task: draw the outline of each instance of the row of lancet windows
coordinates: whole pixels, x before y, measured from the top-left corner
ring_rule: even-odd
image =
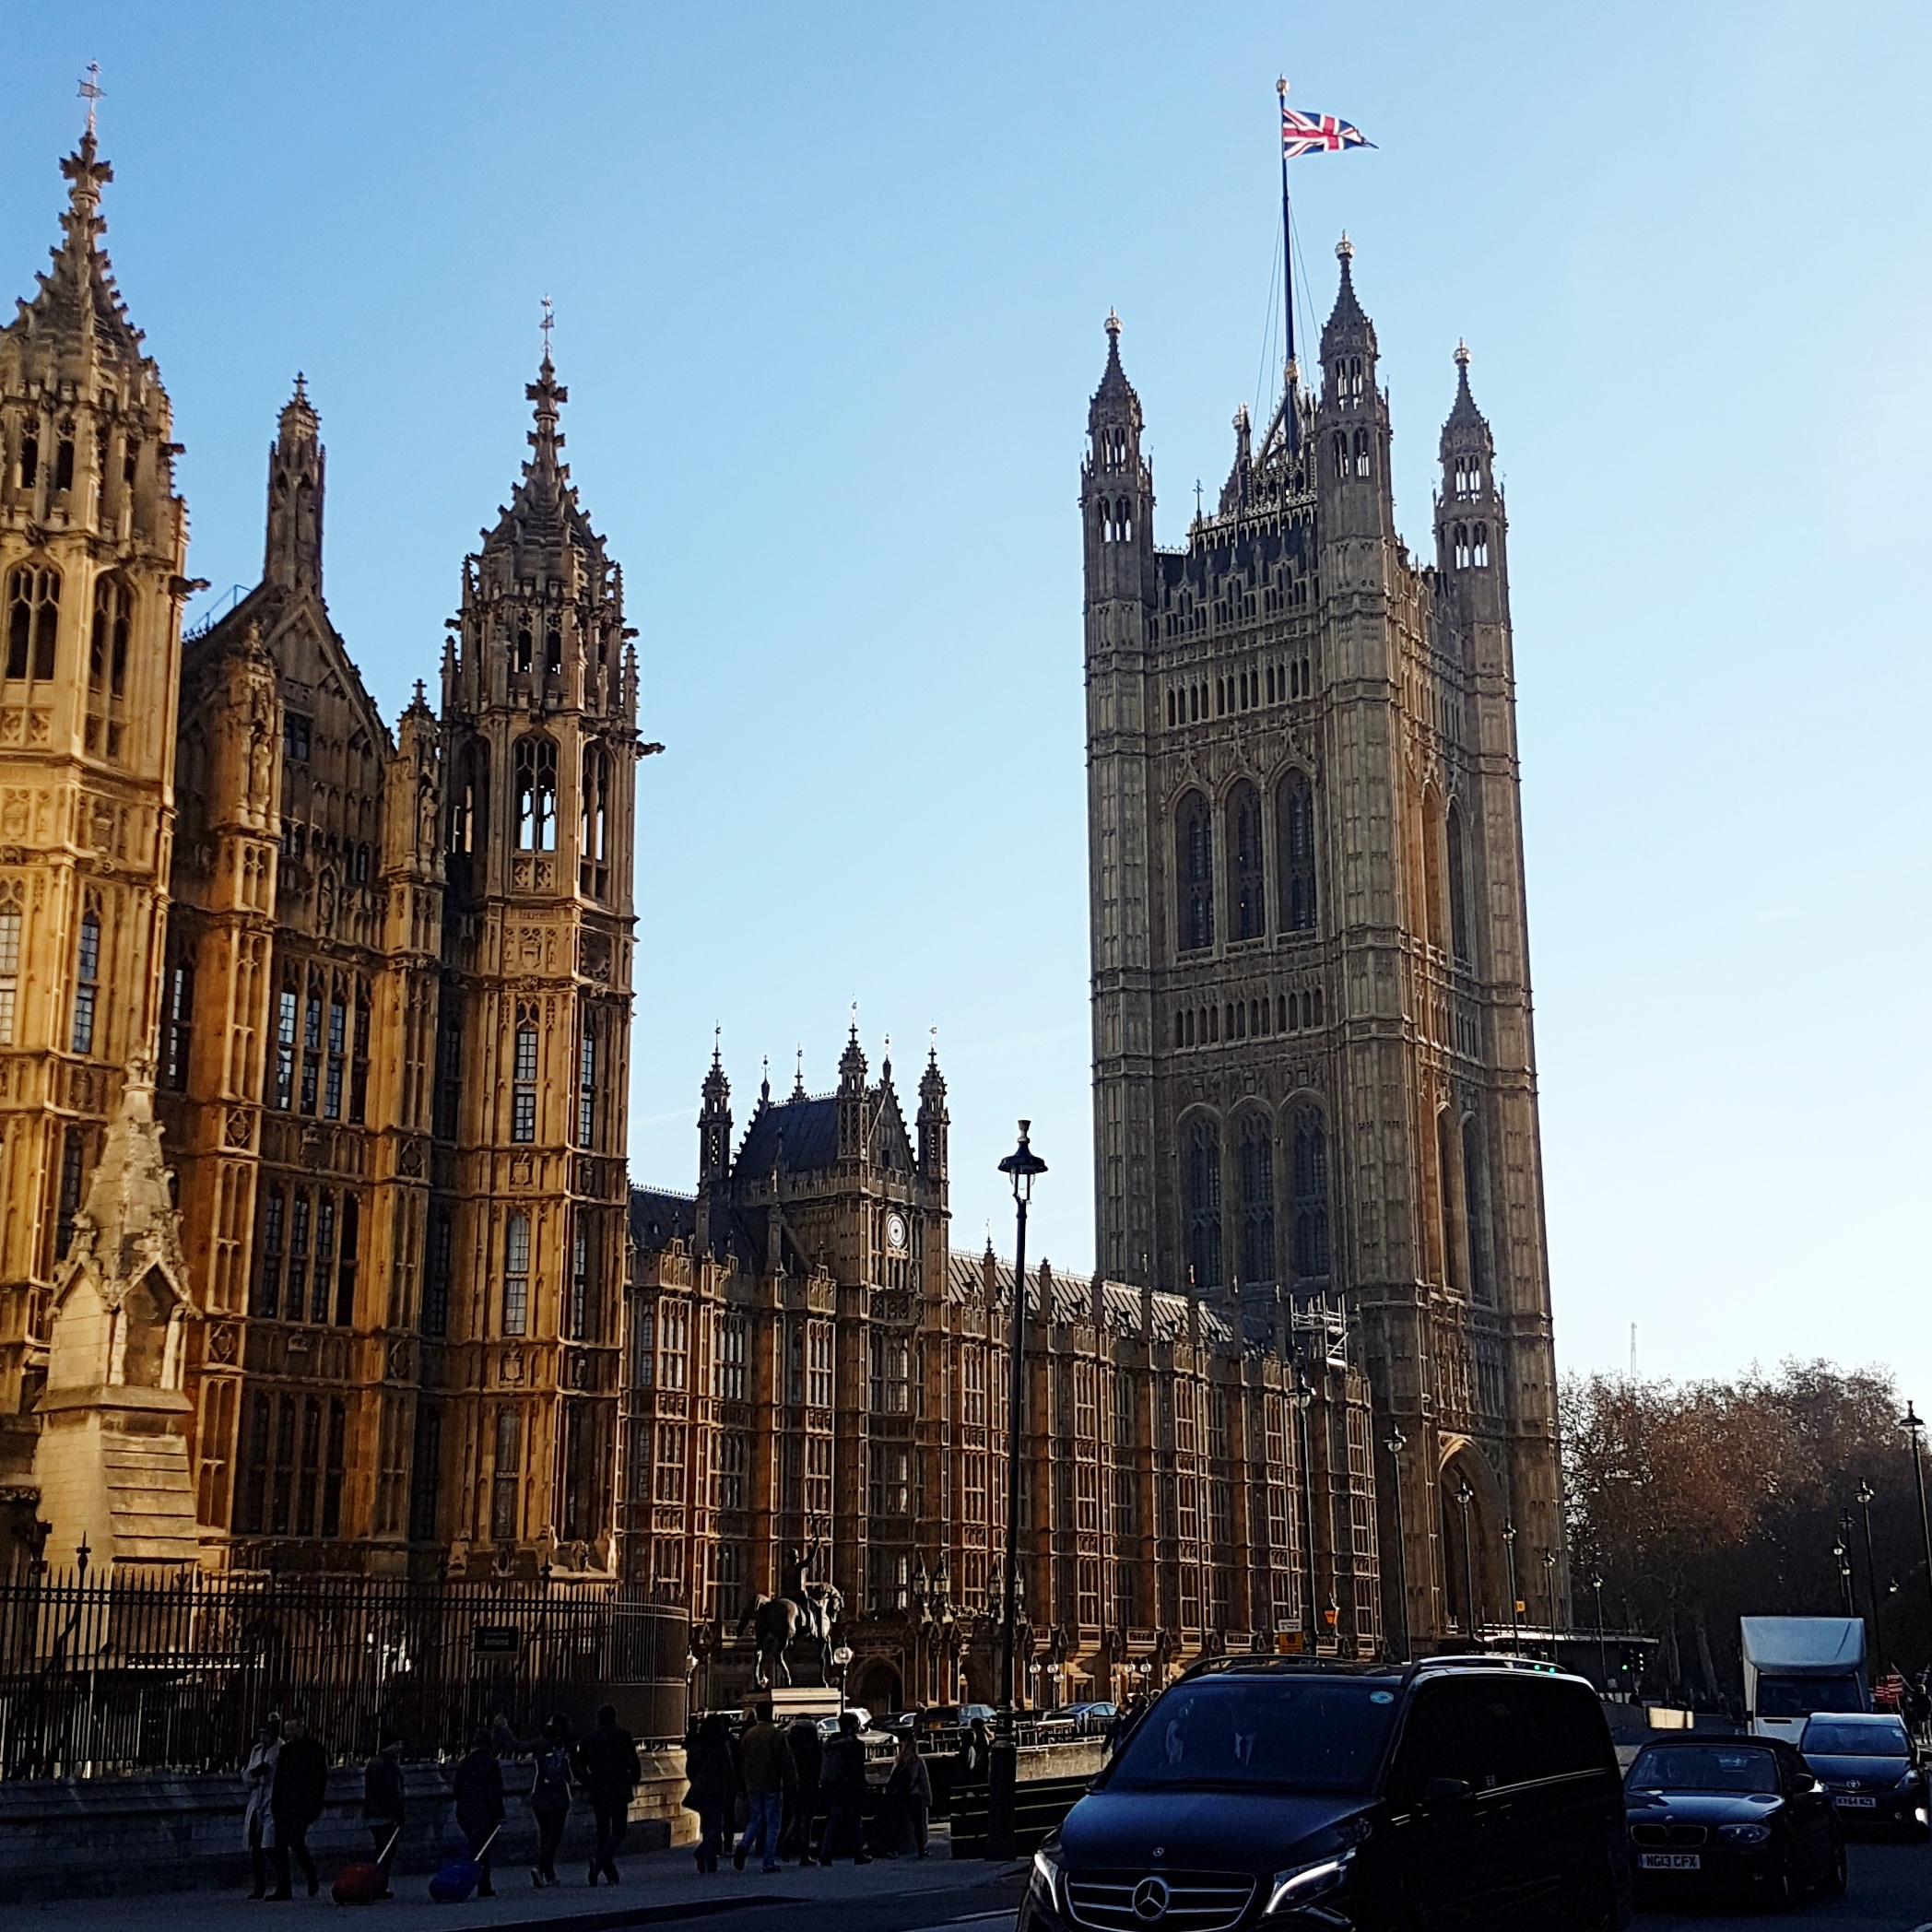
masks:
[[[1347,431],[1335,431],[1331,445],[1334,474],[1338,480],[1352,475],[1364,479],[1372,474],[1372,447],[1370,432],[1366,427],[1356,430],[1352,441],[1352,464],[1350,440]]]
[[[558,750],[554,739],[535,732],[517,738],[512,747],[512,834],[517,851],[552,853],[558,845]],[[581,890],[599,900],[608,896],[612,854],[612,772],[607,750],[595,744],[585,747],[581,771],[579,849]],[[472,855],[482,850],[488,822],[489,748],[474,740],[460,752],[448,810],[448,845],[452,854]]]
[[[522,1002],[515,1007],[512,1060],[511,1139],[515,1144],[533,1144],[536,1140],[540,1060],[540,1008],[533,1002]],[[599,1145],[598,1095],[607,1042],[598,1017],[587,1009],[583,1017],[577,1047],[573,1097],[576,1146],[588,1149]],[[460,1013],[453,1008],[444,1012],[439,1030],[432,1129],[439,1138],[454,1139],[459,1135],[464,1068],[464,1042]]]
[[[1097,535],[1101,542],[1131,542],[1135,534],[1131,501],[1126,498],[1108,499],[1103,497],[1096,501],[1095,514]]]
[[[1127,468],[1129,461],[1129,436],[1125,427],[1117,425],[1103,428],[1098,432],[1097,452],[1100,465],[1107,471],[1117,472]]]
[[[1453,471],[1453,491],[1458,498],[1471,497],[1480,492],[1484,486],[1483,467],[1480,457],[1474,454],[1465,453],[1455,457]]]
[[[1179,886],[1178,951],[1207,950],[1215,944],[1217,901],[1224,884],[1229,913],[1225,930],[1233,942],[1262,938],[1267,930],[1266,854],[1261,794],[1253,783],[1243,780],[1229,795],[1223,816],[1228,849],[1225,881],[1217,880],[1215,811],[1202,793],[1190,791],[1180,802],[1175,818],[1176,870]],[[1316,928],[1317,897],[1314,794],[1308,775],[1298,771],[1290,772],[1276,790],[1275,862],[1278,869],[1275,929],[1289,936],[1312,935]]]
[[[1455,524],[1452,532],[1454,561],[1456,569],[1485,568],[1489,565],[1489,535],[1486,523],[1478,522],[1472,525],[1460,523]]]
[[[1322,990],[1318,986],[1273,995],[1264,995],[1179,1009],[1174,1013],[1173,1045],[1180,1048],[1315,1030],[1325,1025]]]
[[[1171,728],[1232,713],[1238,713],[1310,695],[1313,688],[1311,659],[1306,655],[1270,663],[1259,669],[1248,668],[1210,679],[1201,678],[1169,687],[1166,693],[1166,723]]]
[[[1324,1281],[1330,1273],[1329,1169],[1325,1120],[1320,1106],[1306,1101],[1291,1108],[1281,1126],[1280,1146],[1289,1182],[1286,1201],[1278,1201],[1276,1124],[1257,1107],[1246,1110],[1233,1125],[1233,1226],[1228,1227],[1222,1123],[1212,1117],[1196,1117],[1185,1129],[1182,1182],[1190,1278],[1196,1289],[1215,1290],[1228,1282],[1231,1260],[1234,1279],[1244,1286],[1286,1280],[1299,1285]],[[1285,1255],[1277,1247],[1278,1208],[1287,1214],[1288,1243]]]

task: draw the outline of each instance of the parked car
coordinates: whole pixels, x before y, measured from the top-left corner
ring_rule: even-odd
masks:
[[[1243,1655],[1199,1664],[1161,1693],[1037,1856],[1016,1932],[1135,1932],[1164,1923],[1207,1932],[1254,1925],[1282,1932],[1349,1927],[1363,1932],[1621,1930],[1631,1913],[1621,1787],[1603,1707],[1585,1680],[1505,1658],[1430,1659],[1405,1667],[1340,1665],[1302,1658]]]
[[[1040,1714],[1035,1723],[1035,1732],[1043,1739],[1092,1736],[1103,1734],[1115,1715],[1117,1707],[1112,1702],[1083,1702],[1068,1704]]]
[[[1912,1741],[1903,1719],[1894,1714],[1814,1714],[1805,1726],[1799,1749],[1806,1762],[1829,1791],[1841,1825],[1900,1826],[1920,1839],[1932,1838],[1932,1820],[1926,1771],[1914,1763]]]
[[[1806,1891],[1842,1894],[1847,1882],[1844,1842],[1830,1795],[1796,1748],[1780,1739],[1753,1738],[1648,1744],[1637,1754],[1625,1781],[1626,1812],[1636,1894],[1641,1902],[1717,1895],[1785,1904]]]

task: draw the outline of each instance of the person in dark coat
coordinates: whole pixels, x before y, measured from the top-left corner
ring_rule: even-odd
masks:
[[[856,1713],[848,1711],[840,1715],[839,1729],[823,1749],[820,1785],[828,1811],[821,1844],[821,1861],[829,1867],[837,1852],[850,1847],[856,1866],[871,1863],[863,1836],[863,1806],[866,1794],[865,1755]]]
[[[800,1866],[813,1865],[814,1828],[819,1808],[823,1747],[817,1720],[802,1714],[786,1729],[786,1742],[796,1773],[795,1791],[789,1797],[793,1813],[782,1839],[782,1845],[796,1854]]]
[[[538,1827],[539,1843],[536,1865],[532,1869],[532,1882],[540,1888],[560,1883],[554,1861],[565,1830],[571,1800],[571,1755],[569,1747],[569,1727],[561,1715],[553,1715],[544,1726],[537,1743],[530,1804]]]
[[[595,1726],[577,1749],[576,1766],[579,1778],[588,1791],[595,1824],[595,1846],[590,1865],[589,1881],[594,1887],[600,1874],[614,1885],[620,1880],[614,1858],[624,1835],[630,1802],[642,1773],[631,1734],[618,1727],[615,1707],[607,1703],[597,1711]]]
[[[713,1712],[703,1718],[687,1751],[688,1790],[682,1803],[698,1815],[701,1837],[695,1849],[696,1869],[701,1874],[717,1873],[733,1808],[736,1779],[730,1738],[724,1715]]]
[[[315,1863],[306,1843],[306,1832],[322,1814],[326,1797],[327,1761],[322,1746],[308,1731],[302,1715],[292,1713],[285,1721],[282,1745],[276,1762],[269,1802],[275,1827],[272,1855],[277,1888],[269,1898],[285,1902],[291,1897],[290,1857],[302,1869],[310,1897],[317,1893],[320,1883]]]
[[[902,1842],[909,1841],[915,1855],[926,1857],[932,1791],[929,1774],[913,1734],[908,1733],[900,1739],[898,1754],[887,1784],[884,1831],[884,1853],[887,1857],[896,1856]]]
[[[476,1731],[471,1751],[460,1761],[452,1778],[457,1824],[465,1835],[470,1856],[480,1870],[477,1897],[493,1897],[489,1840],[505,1817],[504,1791],[501,1766],[495,1751],[493,1730],[486,1726]]]
[[[961,1788],[975,1787],[987,1782],[991,1740],[984,1719],[974,1718],[962,1740],[957,1757],[954,1779],[955,1785]]]
[[[400,1740],[391,1736],[379,1738],[377,1751],[365,1767],[363,1808],[383,1884],[382,1898],[390,1898],[389,1880],[405,1818],[405,1786],[399,1762]]]

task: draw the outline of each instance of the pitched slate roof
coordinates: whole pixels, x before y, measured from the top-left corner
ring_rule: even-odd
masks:
[[[630,1195],[630,1228],[631,1240],[647,1254],[664,1247],[673,1239],[691,1240],[695,1225],[695,1196],[669,1190],[633,1186]]]
[[[777,1167],[792,1172],[817,1172],[835,1165],[838,1155],[837,1101],[835,1096],[821,1096],[764,1105],[754,1114],[735,1164],[738,1173],[760,1180]]]

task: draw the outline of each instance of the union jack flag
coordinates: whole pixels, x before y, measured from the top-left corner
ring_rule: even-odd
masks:
[[[1316,152],[1337,152],[1353,147],[1373,147],[1355,125],[1330,115],[1305,113],[1290,107],[1284,100],[1281,103],[1283,159],[1292,159]]]

